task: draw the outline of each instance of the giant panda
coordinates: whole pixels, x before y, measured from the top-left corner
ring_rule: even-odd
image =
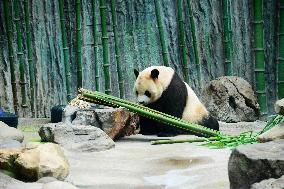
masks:
[[[187,83],[183,82],[176,72],[172,68],[163,66],[151,66],[139,72],[134,68],[134,73],[136,77],[134,88],[135,93],[138,103],[161,112],[195,123],[196,123],[215,130],[219,130],[219,125],[217,120],[211,116],[205,107],[200,101],[197,96]],[[140,117],[140,133],[144,135],[173,136],[180,134],[184,134],[189,132],[148,119],[144,117]]]

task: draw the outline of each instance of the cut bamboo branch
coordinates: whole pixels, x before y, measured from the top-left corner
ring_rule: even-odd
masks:
[[[69,49],[67,41],[67,36],[66,38],[67,33],[65,23],[64,9],[64,5],[63,0],[59,0],[59,7],[60,21],[62,38],[63,52],[64,63],[65,71],[65,82],[66,86],[67,100],[70,101],[71,99],[71,77],[70,66],[69,53]]]
[[[154,0],[155,4],[155,12],[157,24],[160,38],[160,42],[162,50],[162,52],[163,62],[164,66],[169,66],[169,62],[168,55],[167,47],[165,38],[164,29],[162,22],[161,14],[160,12],[161,8],[160,4],[160,0]]]
[[[183,73],[184,79],[186,83],[189,83],[189,67],[187,59],[187,49],[185,43],[185,36],[184,23],[184,19],[182,5],[182,0],[177,0],[177,4],[178,20],[178,24],[179,42],[180,50],[182,51],[182,55]]]
[[[93,32],[94,48],[94,58],[95,74],[95,86],[97,91],[100,91],[100,77],[98,57],[98,50],[97,33],[97,26],[96,15],[96,11],[97,7],[96,0],[92,0],[92,5],[93,21]]]
[[[35,91],[34,69],[32,59],[32,54],[31,39],[31,34],[30,23],[29,2],[30,1],[26,0],[24,2],[25,21],[26,38],[27,54],[29,69],[29,79],[30,85],[31,101],[30,99],[32,115],[34,117],[36,117],[35,108],[35,104],[36,100]]]
[[[80,88],[83,86],[83,81],[82,77],[83,73],[82,72],[82,50],[81,27],[81,0],[76,0],[76,48],[77,66],[77,87]]]
[[[18,0],[14,0],[14,13],[15,19],[14,17],[16,27],[17,39],[17,55],[19,62],[20,83],[21,89],[21,97],[22,99],[21,106],[24,108],[28,107],[26,103],[26,85],[27,83],[25,81],[25,71],[24,66],[25,68],[25,62],[24,55],[22,47],[23,43],[22,38],[22,32],[20,26],[20,22],[19,9],[19,5],[20,1]]]
[[[224,42],[225,60],[225,74],[229,76],[232,75],[233,75],[233,71],[232,54],[232,38],[231,19],[231,7],[230,0],[223,0],[223,17],[224,35]]]
[[[277,75],[277,89],[278,99],[280,99],[284,98],[284,0],[279,0],[279,20],[278,39],[278,56]]]
[[[122,73],[120,57],[120,51],[118,45],[118,40],[117,25],[116,8],[115,9],[116,4],[116,0],[111,0],[111,8],[112,16],[113,28],[114,38],[115,52],[115,56],[117,65],[117,69],[118,79],[119,84],[120,98],[124,98],[124,81]]]
[[[13,33],[11,19],[11,3],[9,6],[9,0],[5,0],[3,1],[4,5],[4,9],[5,25],[7,35],[8,43],[8,50],[10,67],[11,83],[12,87],[13,103],[15,113],[18,115],[18,102],[17,93],[16,78],[15,74],[16,68],[14,60],[13,49]]]
[[[102,36],[103,54],[103,60],[105,83],[105,92],[106,94],[110,94],[111,92],[111,86],[110,71],[109,54],[108,37],[107,30],[107,26],[106,21],[107,23],[106,17],[107,13],[106,10],[107,8],[105,0],[100,0],[100,10],[101,24]]]
[[[265,66],[264,45],[264,39],[263,18],[263,1],[261,0],[254,0],[254,11],[253,9],[254,15],[254,23],[253,21],[254,27],[254,46],[255,72],[255,77],[256,91],[258,98],[258,102],[260,106],[261,111],[263,114],[267,114],[267,100],[266,93],[265,72]]]

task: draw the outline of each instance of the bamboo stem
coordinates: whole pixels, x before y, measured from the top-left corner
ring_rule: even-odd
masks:
[[[98,50],[97,33],[97,26],[96,15],[96,11],[97,7],[96,0],[92,0],[92,4],[93,20],[93,32],[94,48],[94,59],[95,75],[95,86],[97,91],[100,91],[100,80],[99,82],[100,77],[98,57]]]
[[[223,0],[223,13],[224,37],[224,41],[225,59],[225,74],[231,76],[229,75],[233,75],[233,71],[232,54],[232,38],[231,19],[231,11],[230,0]]]
[[[187,60],[187,49],[185,43],[185,37],[184,22],[182,6],[182,0],[177,0],[177,4],[178,18],[178,25],[179,41],[179,45],[182,52],[182,56],[183,70],[184,79],[186,83],[189,83],[189,68]]]
[[[82,71],[82,48],[81,30],[81,0],[76,0],[76,35],[76,47],[77,65],[77,87],[80,88],[83,86]]]
[[[108,38],[106,20],[106,14],[107,14],[106,10],[107,8],[105,0],[100,0],[100,6],[101,24],[102,36],[103,54],[104,69],[105,85],[105,92],[106,94],[110,94],[111,92],[111,87],[110,72],[109,53]]]
[[[8,50],[10,66],[11,81],[13,97],[13,102],[15,114],[18,115],[18,105],[17,90],[16,81],[15,70],[16,68],[14,60],[13,49],[13,37],[12,24],[10,19],[11,17],[11,8],[9,4],[9,0],[5,0],[3,1],[4,5],[4,9],[5,25],[6,30],[7,34],[8,44]]]
[[[14,0],[14,11],[15,19],[14,17],[16,27],[17,39],[17,54],[19,61],[20,82],[21,90],[21,94],[22,102],[21,106],[24,108],[28,107],[26,103],[26,89],[25,74],[24,63],[25,65],[24,55],[22,47],[23,42],[22,39],[22,32],[20,27],[20,23],[19,8],[19,0]]]
[[[167,49],[165,37],[163,24],[162,23],[161,13],[160,12],[161,8],[160,4],[160,0],[154,0],[155,4],[155,12],[157,24],[160,38],[160,42],[162,50],[162,54],[164,66],[169,66],[168,52]]]
[[[116,4],[116,0],[111,0],[111,10],[112,14],[113,28],[114,38],[115,52],[115,56],[117,65],[117,69],[118,79],[119,84],[120,98],[124,98],[124,81],[121,68],[120,53],[120,51],[118,45],[118,40],[117,25],[116,8],[115,9]]]
[[[278,53],[277,78],[277,89],[278,99],[280,99],[284,98],[284,0],[279,0],[279,20],[278,39]]]
[[[169,144],[180,143],[189,143],[200,142],[213,141],[217,139],[216,137],[205,138],[201,138],[201,137],[199,138],[187,139],[183,139],[167,140],[156,140],[151,142],[152,145]]]
[[[197,46],[196,34],[195,29],[195,23],[194,21],[192,8],[190,0],[187,0],[188,8],[189,12],[189,16],[191,31],[193,47],[195,62],[197,68],[197,72],[198,82],[201,89],[202,89],[203,84],[202,81],[202,66],[199,60],[199,54]]]
[[[263,1],[261,0],[254,0],[254,23],[253,21],[254,27],[254,45],[255,65],[255,74],[256,92],[258,96],[258,102],[260,106],[261,111],[263,114],[267,114],[267,104],[266,89],[265,76],[265,72],[264,43],[264,39],[263,18]]]
[[[30,1],[26,0],[24,2],[25,21],[26,39],[27,50],[27,54],[29,69],[29,73],[30,81],[29,79],[30,84],[31,100],[31,106],[32,116],[34,117],[36,116],[35,111],[35,101],[36,103],[35,89],[34,70],[32,59],[32,55],[31,38],[30,20],[29,15],[29,2]]]

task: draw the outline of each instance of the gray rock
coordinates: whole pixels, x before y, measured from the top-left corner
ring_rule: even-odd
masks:
[[[19,141],[11,139],[8,139],[4,140],[0,140],[0,149],[7,148],[14,148],[18,149],[22,147],[22,145]]]
[[[247,145],[240,146],[233,150],[230,157],[229,162],[228,168],[230,184],[231,189],[249,189],[252,184],[261,181],[265,179],[274,178],[278,178],[284,175],[284,140],[279,140],[266,143]]]
[[[42,189],[43,185],[42,183],[27,183],[24,182],[20,183],[16,183],[8,184],[5,189]]]
[[[210,113],[220,121],[229,122],[254,121],[258,119],[259,115],[259,110],[260,110],[258,102],[254,92],[250,84],[242,78],[233,76],[225,76],[212,81],[205,87],[202,93],[202,100]]]
[[[19,130],[15,128],[11,127],[10,127],[6,124],[0,121],[0,140],[8,140],[6,139],[16,140],[20,142],[23,142],[24,138],[24,137],[23,133]]]
[[[67,105],[64,109],[64,113],[62,115],[62,122],[67,124],[71,124],[72,120],[72,117],[77,111],[78,110],[80,109],[76,106]]]
[[[15,184],[22,183],[22,182],[15,179],[9,176],[4,174],[5,173],[0,172],[0,188],[2,189],[6,189],[7,185],[11,184]]]
[[[66,182],[58,181],[52,181],[54,182],[50,182],[43,185],[42,189],[78,189],[78,188],[71,184]]]
[[[111,138],[104,132],[100,129],[96,127],[88,125],[89,126],[79,125],[67,125],[63,123],[55,123],[53,124],[49,124],[45,125],[39,130],[39,134],[44,141],[50,142],[54,142],[59,144],[66,149],[70,150],[79,151],[89,152],[105,150],[112,148],[116,145]]]
[[[57,179],[53,177],[44,177],[40,178],[38,181],[37,179],[37,183],[43,183],[43,184],[51,182],[57,181]]]
[[[283,99],[276,101],[275,106],[275,112],[278,114],[284,115],[284,97]]]
[[[95,110],[89,109],[83,109],[85,110],[81,110],[77,111],[76,116],[76,117],[72,122],[73,125],[90,125],[95,126],[100,128],[100,124],[98,123],[96,118],[96,114]]]
[[[253,184],[251,187],[251,189],[283,189],[284,187],[284,176],[281,177],[277,179],[274,179],[274,178],[261,181],[261,182]]]

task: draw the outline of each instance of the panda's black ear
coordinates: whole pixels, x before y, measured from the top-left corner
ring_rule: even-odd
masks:
[[[159,74],[159,71],[157,69],[153,69],[151,72],[151,78],[153,79],[157,79]]]
[[[136,77],[137,78],[139,74],[139,71],[136,69],[134,69],[134,73]]]

